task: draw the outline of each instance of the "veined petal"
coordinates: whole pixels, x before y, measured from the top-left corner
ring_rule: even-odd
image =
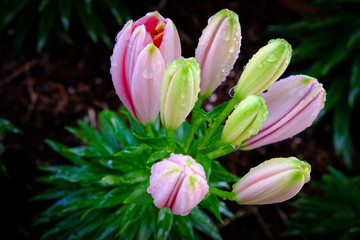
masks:
[[[200,38],[198,46],[196,50],[195,56],[201,68],[201,90],[200,94],[203,96],[208,96],[217,88],[230,72],[237,58],[240,51],[241,35],[240,25],[236,14],[229,10],[225,9],[214,16],[209,23],[207,28],[204,29],[203,34]]]
[[[292,137],[305,129],[311,125],[318,115],[320,111],[324,106],[325,98],[325,91],[320,83],[318,83],[316,79],[303,75],[295,75],[275,82],[269,89],[269,91],[260,95],[260,96],[264,98],[269,112],[267,120],[263,124],[258,133],[245,141],[241,149],[247,150],[283,140]]]
[[[205,197],[209,190],[209,187],[207,183],[203,167],[199,164],[190,156],[172,153],[169,158],[167,158],[153,165],[151,169],[150,185],[146,191],[151,194],[154,200],[154,204],[159,208],[169,207],[173,214],[185,216]]]
[[[133,78],[133,73],[135,66],[135,64],[140,53],[148,44],[152,43],[151,37],[149,33],[147,33],[145,28],[143,25],[139,25],[141,26],[136,27],[132,34],[128,44],[128,48],[126,52],[125,61],[125,75],[128,82],[127,83],[129,87],[133,84],[131,82]]]
[[[164,31],[164,35],[163,35],[161,44],[159,47],[160,52],[161,52],[165,62],[166,67],[170,65],[169,64],[175,60],[180,58],[181,56],[181,48],[180,39],[176,28],[174,24],[170,19],[166,19],[166,25]]]
[[[125,72],[125,55],[128,47],[128,43],[130,39],[132,31],[132,21],[130,20],[125,24],[124,28],[120,31],[116,37],[117,41],[114,47],[113,54],[110,59],[111,63],[110,74],[111,72],[114,88],[115,86],[116,93],[125,106],[134,117],[135,113],[133,105],[130,94],[130,90],[126,81]]]
[[[310,177],[311,166],[307,163],[299,160],[293,157],[288,158],[274,158],[264,162],[253,168],[233,186],[234,199],[241,204],[268,204],[281,202],[289,199],[297,194],[305,183],[309,181]]]
[[[163,75],[165,68],[165,64],[163,60],[162,56],[160,52],[153,44],[149,44],[141,51],[138,58],[134,68],[134,72],[132,81],[131,92],[137,118],[142,124],[146,125],[154,122],[159,112],[160,108],[160,88]]]

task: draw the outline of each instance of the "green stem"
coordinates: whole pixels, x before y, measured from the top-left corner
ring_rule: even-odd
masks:
[[[231,192],[221,190],[217,188],[213,187],[210,185],[209,184],[209,189],[210,193],[211,193],[222,198],[224,200],[233,200],[233,193]]]
[[[148,137],[154,137],[154,135],[153,130],[151,125],[146,125],[145,127],[144,125],[146,133]]]
[[[195,133],[198,127],[201,122],[201,120],[198,116],[197,112],[193,110],[193,114],[191,120],[191,125],[187,136],[184,145],[184,149],[185,153],[187,153],[191,144],[193,139],[194,139]],[[201,97],[200,96],[194,107],[194,110],[198,109],[202,109],[201,108],[202,103],[205,98]]]
[[[226,147],[218,149],[214,151],[207,154],[207,156],[211,159],[215,159],[226,155],[237,150],[238,149],[231,146],[226,146]]]
[[[209,129],[202,140],[199,145],[199,149],[204,148],[208,142],[211,137],[214,133],[218,127],[222,122],[233,110],[235,105],[241,101],[237,98],[235,97],[231,99],[228,104],[225,108],[215,120],[211,125],[210,123]]]
[[[175,141],[174,130],[170,129],[167,129],[165,130],[166,136],[169,142],[169,145],[171,148],[173,152],[175,148]]]

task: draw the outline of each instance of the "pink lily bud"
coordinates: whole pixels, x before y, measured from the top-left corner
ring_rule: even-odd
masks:
[[[225,9],[220,11],[210,18],[207,26],[203,31],[196,49],[195,57],[201,68],[201,78],[200,95],[207,97],[222,83],[230,72],[237,58],[240,51],[241,39],[241,32],[240,25],[237,14],[227,9]]]
[[[162,208],[168,207],[174,215],[188,215],[193,208],[203,200],[209,189],[203,167],[199,164],[190,156],[179,154],[172,154],[167,158],[153,165],[151,169],[150,184],[147,191],[154,199],[155,207]]]
[[[293,197],[300,191],[304,184],[310,180],[311,167],[308,163],[299,160],[293,157],[288,158],[274,158],[264,162],[253,168],[233,186],[234,199],[240,204],[252,204],[257,205],[277,203],[285,201]]]
[[[311,125],[318,115],[320,111],[324,106],[325,98],[326,94],[324,89],[320,83],[314,78],[303,75],[293,75],[272,84],[267,92],[259,95],[264,99],[268,109],[268,116],[257,134],[252,136],[244,142],[240,149],[244,150],[248,150],[290,138],[299,133]]]
[[[156,118],[160,109],[160,88],[162,77],[166,67],[174,60],[180,58],[181,52],[180,40],[174,24],[170,19],[165,19],[157,12],[152,12],[133,23],[133,20],[128,21],[116,37],[116,41],[111,59],[111,67],[110,71],[116,92],[120,99],[135,119],[145,125],[151,124]]]

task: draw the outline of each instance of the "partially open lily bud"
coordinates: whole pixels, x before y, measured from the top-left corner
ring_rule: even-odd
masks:
[[[276,81],[282,74],[286,69],[290,61],[292,53],[292,49],[290,44],[283,39],[277,39],[273,40],[270,40],[268,44],[260,49],[249,61],[246,66],[237,84],[234,89],[235,91],[235,96],[239,99],[243,99],[250,95],[257,95],[268,89],[270,85]]]
[[[131,20],[127,22],[121,31],[117,34],[116,41],[111,59],[111,72],[113,84],[117,94],[122,102],[136,120],[144,125],[148,125],[155,121],[160,109],[160,88],[162,77],[166,67],[174,60],[180,58],[181,52],[180,39],[174,24],[170,19],[165,19],[157,12],[152,12],[134,22]]]
[[[258,96],[250,95],[246,99],[242,100],[232,113],[231,113],[226,122],[222,134],[222,139],[226,142],[232,145],[240,145],[242,142],[258,132],[262,124],[266,120],[268,113],[264,99]]]
[[[225,9],[220,11],[210,18],[207,26],[203,31],[195,52],[195,57],[199,64],[201,69],[201,87],[200,95],[207,97],[217,88],[230,72],[237,58],[240,51],[241,39],[241,32],[240,25],[237,14],[227,9]]]
[[[294,75],[287,78],[280,80],[272,85],[266,93],[260,94],[264,99],[268,109],[268,117],[257,134],[252,136],[243,143],[241,147],[242,150],[248,150],[290,138],[299,133],[311,125],[318,115],[321,110],[324,106],[325,98],[325,91],[321,84],[314,78],[303,75]]]
[[[162,208],[168,207],[174,215],[188,215],[193,208],[201,202],[209,191],[209,187],[207,183],[205,173],[203,167],[199,164],[190,156],[172,153],[170,157],[163,160],[153,165],[151,169],[150,185],[146,191],[153,196],[155,207]]]
[[[252,204],[256,205],[277,203],[285,201],[293,197],[300,191],[304,184],[310,180],[311,167],[308,163],[299,160],[293,157],[288,158],[274,158],[264,162],[253,168],[233,186],[234,199],[240,204]]]
[[[200,70],[199,65],[194,58],[181,58],[171,63],[165,71],[161,85],[160,108],[160,115],[162,124],[168,129],[176,130],[184,121],[194,106],[197,100],[200,89]]]

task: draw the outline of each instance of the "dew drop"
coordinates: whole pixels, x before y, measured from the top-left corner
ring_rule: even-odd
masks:
[[[229,90],[229,95],[230,97],[234,97],[235,93],[235,91],[233,87]]]

